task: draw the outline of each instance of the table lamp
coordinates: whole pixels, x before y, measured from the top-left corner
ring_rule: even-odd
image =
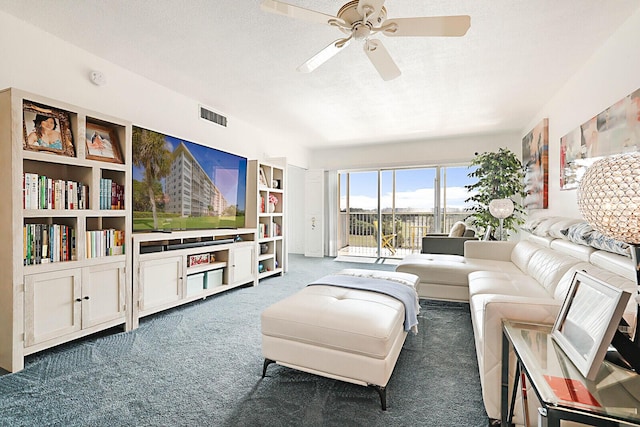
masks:
[[[503,225],[504,219],[508,217],[513,214],[514,210],[514,205],[511,199],[506,198],[504,199],[496,199],[492,200],[489,204],[489,210],[492,216],[499,219],[499,240],[503,240]]]
[[[636,275],[636,284],[640,286],[640,153],[636,152],[607,157],[594,162],[586,171],[580,183],[578,190],[578,207],[586,221],[596,230],[607,236],[631,245],[631,254],[635,265]],[[635,331],[633,342],[618,330],[612,343],[623,357],[632,365],[636,372],[640,372],[640,337],[638,326],[640,319],[640,294],[635,296],[638,304]]]

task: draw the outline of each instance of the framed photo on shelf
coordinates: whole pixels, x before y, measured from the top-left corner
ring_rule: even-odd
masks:
[[[262,186],[266,187],[268,186],[265,172],[264,171],[263,167],[259,167],[259,181]]]
[[[581,374],[589,380],[594,380],[620,322],[623,312],[630,297],[630,293],[599,280],[581,271],[577,271],[574,276],[568,292],[552,329],[551,337],[569,358]]]
[[[86,124],[86,158],[89,159],[123,164],[123,159],[119,147],[119,143],[115,129],[88,121]]]
[[[43,151],[71,157],[75,157],[75,148],[73,144],[73,138],[70,126],[70,113],[66,111],[24,100],[23,105],[23,149],[33,151]]]

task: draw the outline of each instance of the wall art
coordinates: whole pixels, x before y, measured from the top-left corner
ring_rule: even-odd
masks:
[[[119,144],[116,132],[114,128],[94,123],[88,121],[86,125],[86,159],[98,160],[116,163],[123,163],[123,159],[119,148]]]
[[[548,149],[549,144],[548,119],[545,118],[533,129],[522,140],[524,175],[524,190],[526,195],[522,205],[527,209],[544,209],[548,208]]]
[[[560,189],[565,190],[576,189],[587,167],[600,158],[612,155],[636,151],[640,150],[640,88],[592,118],[560,139]]]
[[[38,104],[28,101],[23,101],[23,150],[42,151],[73,157],[75,156],[75,149],[73,143],[73,139],[70,127],[70,113],[59,109]]]

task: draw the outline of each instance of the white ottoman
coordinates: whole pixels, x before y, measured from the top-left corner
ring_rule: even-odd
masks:
[[[261,316],[263,365],[263,378],[270,363],[274,363],[314,374],[362,385],[373,386],[380,395],[382,409],[386,410],[386,387],[407,334],[404,327],[405,307],[401,301],[385,294],[364,290],[324,285],[307,286],[293,295],[276,303],[264,310]],[[414,291],[419,279],[416,275],[405,273],[369,270],[349,269],[338,274],[388,280],[394,283],[412,287]]]

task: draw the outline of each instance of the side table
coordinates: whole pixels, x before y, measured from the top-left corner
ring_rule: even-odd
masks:
[[[615,426],[640,425],[640,375],[604,361],[594,381],[590,381],[584,378],[564,353],[551,338],[551,325],[530,324],[503,320],[501,404],[501,423],[502,427],[513,426],[513,416],[518,386],[522,389],[523,411],[526,425],[528,416],[527,411],[526,380],[531,385],[541,405],[538,409],[538,425],[542,427],[560,427],[561,420],[569,420],[595,426]],[[516,370],[510,398],[509,385],[509,355],[512,347],[516,358]]]

